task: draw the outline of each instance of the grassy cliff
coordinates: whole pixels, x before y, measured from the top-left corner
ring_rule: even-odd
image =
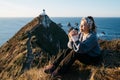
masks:
[[[46,14],[46,18],[50,23],[48,27],[47,25],[47,27],[42,24],[41,24],[40,20],[41,21],[44,19],[39,16],[35,18],[30,22],[24,26],[9,40],[0,47],[0,79],[5,80],[11,79],[12,80],[17,80],[20,75],[26,73],[24,72],[28,71],[33,68],[38,68],[38,69],[42,67],[47,64],[49,60],[50,60],[52,56],[56,56],[56,55],[58,52],[63,50],[67,48],[67,45],[68,39],[67,35],[64,30],[55,23],[49,19],[49,18]]]
[[[103,56],[102,54],[102,58],[103,57],[101,64],[99,66],[85,65],[79,62],[80,61],[75,61],[75,62],[68,72],[63,76],[63,80],[119,80],[120,78],[120,40],[104,41],[101,40],[99,41]],[[21,80],[25,79],[26,80],[51,80],[53,79],[50,79],[50,75],[44,73],[44,68],[38,68],[40,69],[34,68],[30,70],[21,75],[18,79]]]

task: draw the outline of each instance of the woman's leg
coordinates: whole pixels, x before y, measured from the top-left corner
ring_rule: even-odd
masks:
[[[68,48],[68,49],[59,56],[57,57],[53,64],[46,66],[45,70],[43,71],[46,73],[52,73],[57,67],[64,58],[70,53],[71,49]]]
[[[63,59],[73,50],[71,49],[68,48],[68,49],[55,59],[54,63],[53,64],[53,65],[58,66]]]
[[[54,76],[59,75],[57,74],[62,74],[68,70],[75,61],[77,58],[77,54],[79,53],[76,53],[76,52],[72,50],[60,63],[58,67],[54,70],[53,75]]]

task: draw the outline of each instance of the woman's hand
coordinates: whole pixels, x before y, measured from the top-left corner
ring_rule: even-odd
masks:
[[[68,36],[70,41],[77,41],[78,39],[78,31],[74,30],[73,30],[69,32]]]
[[[68,37],[69,37],[73,36],[78,35],[78,31],[74,30],[73,30],[69,32]]]

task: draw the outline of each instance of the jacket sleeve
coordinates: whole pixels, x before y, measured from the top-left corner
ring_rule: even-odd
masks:
[[[73,41],[69,40],[68,45],[67,43],[68,48],[73,49],[72,45],[73,47]]]
[[[97,44],[97,39],[96,35],[92,34],[84,41],[82,43],[81,41],[77,41],[73,43],[73,48],[75,52],[84,53],[86,53],[93,49]]]

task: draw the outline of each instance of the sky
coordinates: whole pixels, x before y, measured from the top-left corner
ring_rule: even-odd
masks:
[[[49,15],[51,17],[82,17],[86,16],[103,17],[120,17],[120,0],[0,0],[0,17],[35,17],[39,15],[41,12],[42,14],[42,10],[45,9],[47,15]]]

